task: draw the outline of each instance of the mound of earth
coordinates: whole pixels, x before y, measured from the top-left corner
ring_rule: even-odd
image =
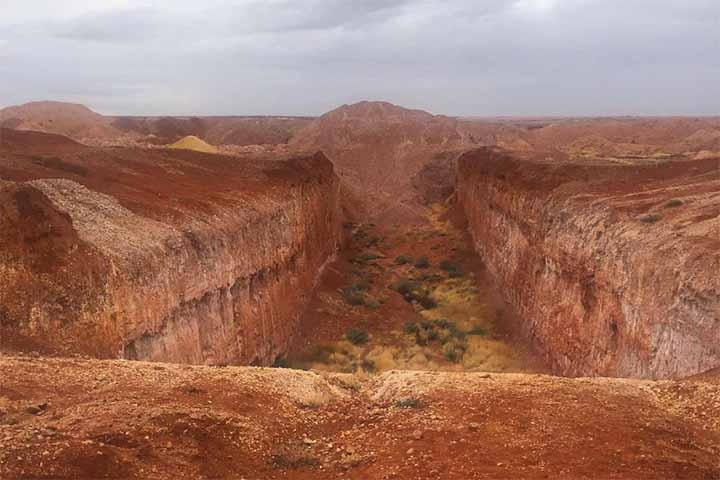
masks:
[[[167,146],[167,148],[176,149],[182,149],[208,153],[219,153],[218,149],[214,146],[209,144],[206,142],[195,136],[187,136],[178,141]]]

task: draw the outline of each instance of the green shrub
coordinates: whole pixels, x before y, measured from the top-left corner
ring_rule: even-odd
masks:
[[[396,256],[395,262],[396,264],[401,265],[409,264],[413,262],[413,261],[412,257],[405,255],[401,255],[397,257]]]
[[[444,345],[442,351],[444,357],[448,360],[455,363],[459,362],[462,356],[462,351],[456,347],[456,345],[451,343],[447,343],[449,344]]]
[[[419,399],[414,397],[404,398],[399,400],[395,402],[395,406],[398,408],[408,409],[413,408],[420,408],[423,406],[423,402]]]
[[[357,306],[365,304],[365,295],[361,292],[350,289],[343,289],[343,297],[346,302],[350,305]]]
[[[288,360],[284,357],[280,357],[276,358],[272,366],[274,368],[290,368],[290,364]]]
[[[452,278],[462,277],[463,273],[460,267],[456,264],[449,260],[445,260],[440,263],[441,269],[447,272],[449,277]]]
[[[343,296],[346,302],[351,305],[361,305],[366,304],[366,300],[365,295],[370,286],[368,280],[361,280],[347,287],[342,290]]]
[[[683,201],[682,201],[678,199],[672,199],[665,204],[665,208],[673,208],[681,206],[684,204]]]
[[[415,261],[414,265],[416,268],[423,269],[427,268],[431,265],[427,257],[423,256],[422,256]]]
[[[654,214],[650,214],[642,217],[640,219],[641,222],[650,224],[658,221],[662,218],[660,215]]]
[[[367,343],[369,340],[369,335],[366,331],[358,329],[350,329],[346,335],[347,340],[351,342],[354,345],[359,345]]]
[[[412,294],[412,292],[420,288],[420,283],[406,279],[399,281],[393,288],[396,291],[402,295],[407,298],[407,296]]]
[[[415,335],[419,331],[419,327],[417,323],[413,321],[407,321],[404,325],[404,331],[406,334]]]
[[[370,286],[370,285],[369,281],[365,279],[362,279],[357,282],[353,283],[349,288],[356,291],[365,291],[369,290]]]
[[[466,337],[466,333],[459,328],[454,324],[452,324],[449,328],[449,330],[453,338],[460,340],[464,340]]]
[[[425,309],[429,310],[437,307],[437,301],[428,293],[424,293],[414,299]]]
[[[354,257],[351,261],[352,263],[356,263],[365,264],[372,261],[382,258],[382,256],[374,253],[365,253]]]
[[[410,303],[415,302],[419,304],[425,309],[431,309],[437,307],[437,303],[430,293],[426,288],[423,288],[419,282],[411,281],[406,279],[401,281],[394,286],[394,289],[403,296],[406,301]]]
[[[487,335],[487,332],[484,328],[479,326],[476,326],[466,333],[469,335],[478,336],[483,336]]]
[[[459,270],[459,268],[456,264],[449,260],[445,260],[440,263],[439,267],[443,270],[448,272],[455,271]]]
[[[446,319],[434,319],[432,323],[436,326],[440,328],[449,329],[450,327],[456,325],[452,322]]]
[[[419,275],[416,279],[416,280],[423,281],[434,282],[438,281],[443,280],[442,276],[438,274],[434,274],[424,273],[425,274]]]
[[[376,299],[368,298],[369,299],[365,299],[365,305],[368,309],[374,310],[380,307],[381,303],[377,300]]]
[[[377,236],[373,236],[368,239],[368,245],[371,246],[376,246],[381,243],[384,239],[383,237]]]
[[[366,359],[363,359],[360,365],[363,370],[367,372],[376,372],[377,368],[375,363],[373,360],[365,358]]]

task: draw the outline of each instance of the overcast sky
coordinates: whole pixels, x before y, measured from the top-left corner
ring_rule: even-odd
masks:
[[[720,0],[201,0],[0,0],[0,107],[43,98],[77,102],[107,114],[261,114],[316,115],[342,104],[372,98],[451,115],[720,114]]]

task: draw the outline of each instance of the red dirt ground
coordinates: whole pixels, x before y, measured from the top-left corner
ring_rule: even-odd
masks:
[[[17,479],[62,478],[173,479],[177,478],[278,479],[502,479],[513,478],[536,479],[720,479],[720,386],[706,381],[658,382],[603,379],[572,379],[520,374],[472,374],[391,372],[368,378],[277,369],[197,367],[137,362],[0,357],[0,478]]]

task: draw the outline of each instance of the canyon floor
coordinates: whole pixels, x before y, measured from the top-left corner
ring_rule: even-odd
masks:
[[[427,221],[412,225],[344,224],[347,241],[337,260],[328,266],[301,320],[299,335],[286,358],[277,363],[282,366],[350,373],[361,371],[371,373],[396,369],[421,370],[549,373],[546,366],[519,332],[519,321],[509,305],[503,300],[491,278],[473,249],[461,212],[452,203],[439,203],[416,214]]]

